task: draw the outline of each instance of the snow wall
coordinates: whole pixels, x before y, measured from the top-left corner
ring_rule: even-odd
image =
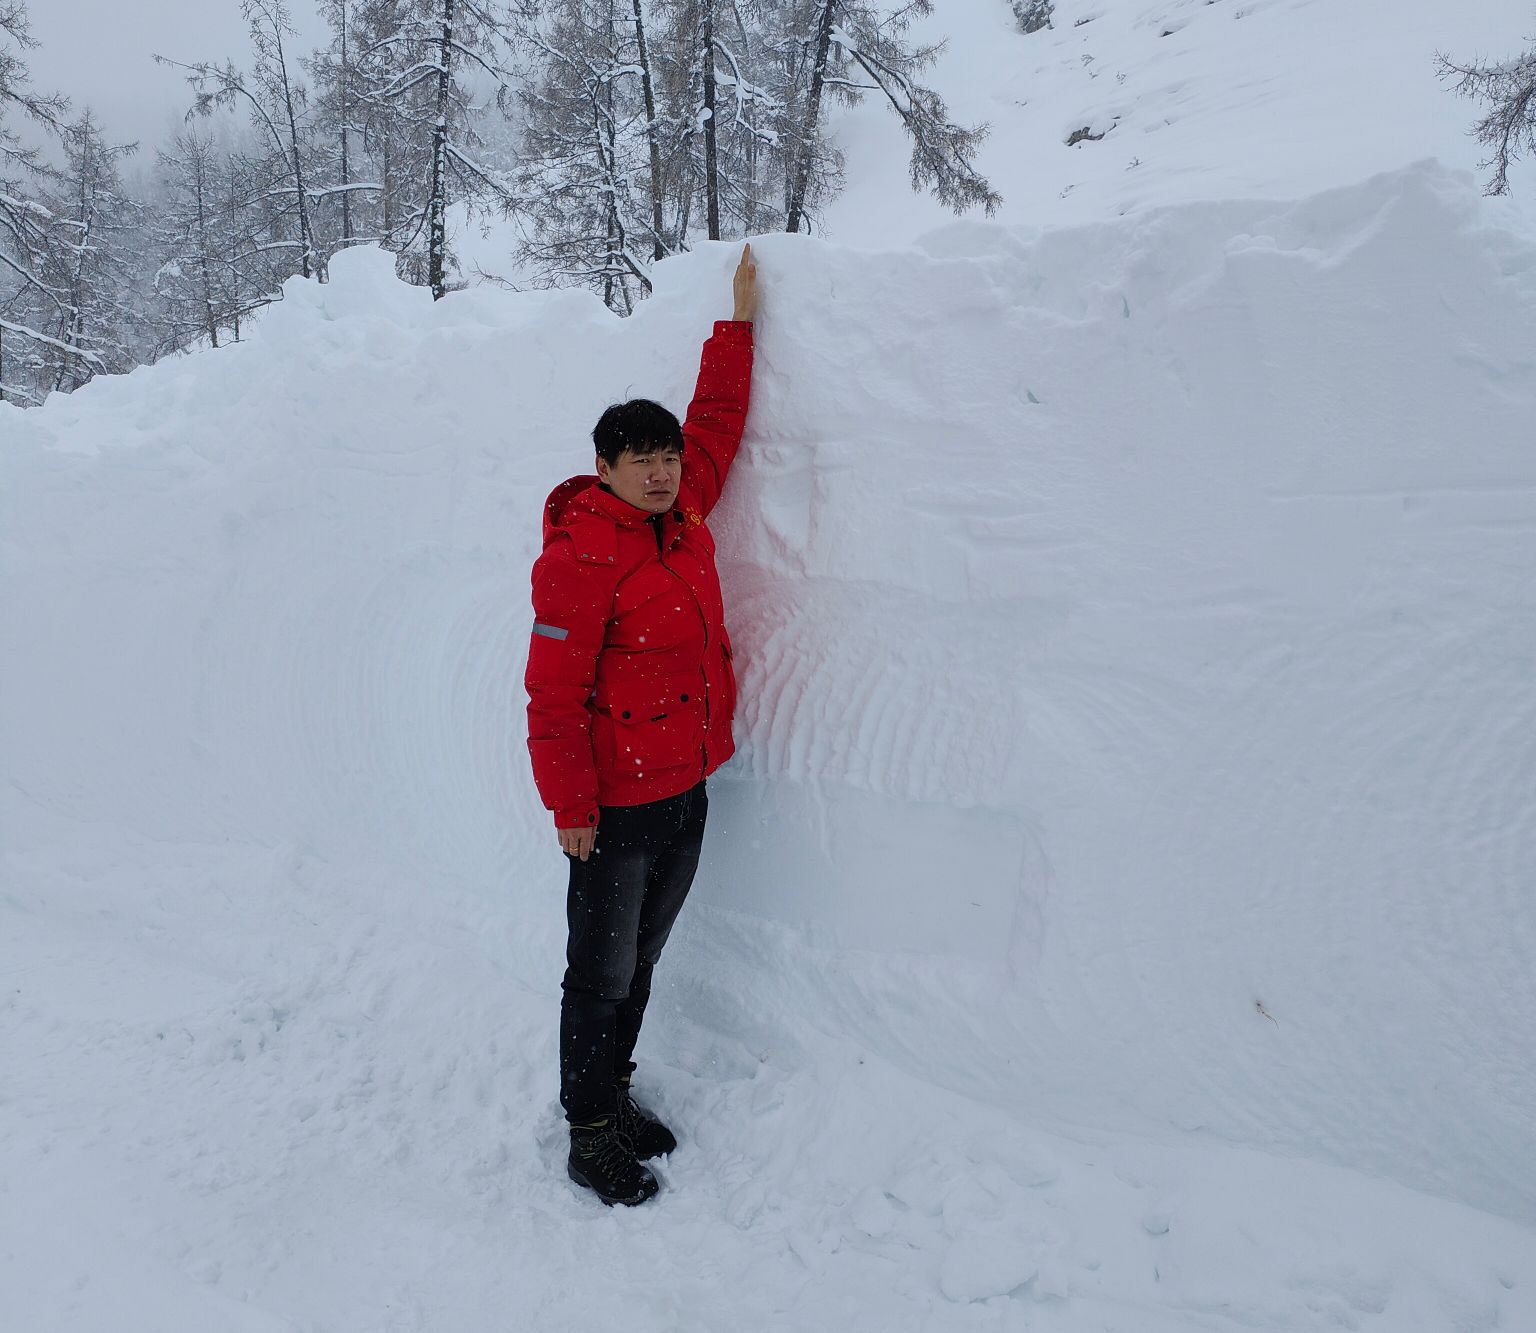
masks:
[[[675,937],[648,1042],[687,1017],[750,1033],[754,1012],[804,1013],[929,1077],[1053,1123],[1218,1137],[1342,1163],[1526,1219],[1536,1218],[1536,895],[1536,244],[1490,227],[1470,179],[1426,165],[1292,204],[1203,204],[1054,232],[959,221],[898,252],[864,253],[779,234],[755,242],[763,292],[749,433],[715,524],[742,684],[741,753],[712,783],[713,826],[694,903]],[[74,912],[156,937],[185,901],[150,919],[100,897],[122,857],[141,857],[144,902],[156,901],[156,866],[213,846],[271,850],[291,866],[376,867],[413,887],[397,909],[430,916],[434,894],[480,895],[488,921],[544,959],[554,1025],[564,870],[526,768],[521,681],[540,504],[551,484],[589,467],[589,428],[607,402],[647,394],[684,411],[709,321],[725,314],[737,246],[720,244],[659,266],[657,295],[625,322],[585,294],[467,290],[435,306],[374,251],[339,255],[329,287],[293,283],[250,342],[106,380],[28,414],[0,406],[6,575],[5,815],[17,929]],[[167,949],[162,971],[74,1001],[153,1010],[186,959]],[[268,910],[261,875],[207,886],[256,915]],[[119,830],[110,859],[87,833]]]

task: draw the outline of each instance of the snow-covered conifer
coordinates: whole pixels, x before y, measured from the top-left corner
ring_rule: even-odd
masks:
[[[534,82],[523,90],[525,161],[517,176],[516,209],[527,217],[533,231],[523,245],[522,256],[549,283],[576,281],[595,289],[614,310],[628,314],[640,293],[649,291],[648,265],[656,253],[672,249],[672,240],[655,226],[657,200],[651,194],[655,119],[647,116],[633,0],[565,0],[528,42],[540,65]]]
[[[715,239],[782,227],[782,165],[777,156],[782,137],[783,99],[772,90],[778,69],[777,6],[758,3],[723,3],[719,0],[661,0],[658,9],[665,22],[659,64],[676,142],[673,190],[679,197],[681,218],[693,215],[692,194],[702,193],[705,235]]]
[[[391,220],[390,238],[408,257],[418,259],[436,299],[447,292],[447,208],[452,201],[490,198],[507,205],[514,196],[505,174],[479,158],[483,140],[475,125],[483,107],[476,95],[486,93],[503,112],[509,107],[514,76],[509,59],[522,24],[531,14],[526,0],[516,10],[504,0],[378,0],[369,16],[370,41],[358,54],[367,84],[358,93],[378,113],[386,134],[426,146],[425,179],[403,197],[408,207]]]

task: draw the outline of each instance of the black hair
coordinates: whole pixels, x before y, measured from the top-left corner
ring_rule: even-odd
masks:
[[[611,405],[605,409],[593,430],[592,435],[597,455],[612,467],[627,450],[638,453],[659,448],[671,448],[681,452],[684,444],[681,426],[676,416],[662,405],[651,400],[638,398]]]

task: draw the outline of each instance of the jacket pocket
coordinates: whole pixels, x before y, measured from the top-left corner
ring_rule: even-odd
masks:
[[[704,705],[702,681],[681,683],[662,681],[654,685],[631,685],[608,687],[595,700],[594,732],[597,755],[613,780],[641,777],[660,770],[699,763],[704,741]]]

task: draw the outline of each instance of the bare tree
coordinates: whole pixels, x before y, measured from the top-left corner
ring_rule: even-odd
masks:
[[[406,250],[425,239],[425,278],[437,299],[447,292],[447,211],[451,200],[489,197],[508,204],[514,196],[503,174],[479,160],[477,88],[488,88],[494,104],[504,112],[509,108],[514,74],[508,61],[529,1],[516,11],[502,0],[386,0],[380,6],[375,38],[360,57],[368,71],[369,87],[361,96],[387,113],[390,127],[427,141],[427,178],[421,199],[394,225]]]
[[[224,190],[234,173],[232,164],[222,161],[211,137],[190,131],[177,135],[170,148],[158,153],[161,197],[154,239],[160,262],[154,278],[158,334],[157,355],[184,348],[202,339],[217,348],[222,330],[238,328],[241,285],[235,256],[239,248],[231,202]]]
[[[365,174],[359,175],[360,158],[365,161],[366,123],[358,86],[364,81],[356,58],[359,33],[358,0],[320,0],[320,11],[332,30],[332,41],[325,50],[316,52],[306,65],[318,91],[315,107],[317,152],[325,159],[332,185],[321,196],[339,217],[332,249],[379,238],[377,215],[381,183]]]
[[[102,370],[122,373],[138,363],[137,333],[143,322],[135,289],[136,240],[141,221],[139,205],[124,193],[116,163],[137,150],[136,144],[114,145],[107,143],[90,109],[64,129],[66,165],[57,178],[58,191],[48,199],[53,212],[61,220],[60,241],[48,259],[49,284],[61,297],[52,339],[44,358],[50,368],[45,387],[51,391],[74,390]]]
[[[789,181],[787,231],[798,232],[803,218],[807,191],[815,162],[814,145],[820,136],[820,120],[822,97],[827,84],[828,62],[839,0],[818,0],[814,42],[815,53],[810,66],[809,85],[805,96],[803,118],[798,139],[800,157]]]
[[[573,279],[597,290],[610,307],[626,315],[632,310],[636,292],[649,293],[648,261],[666,245],[650,222],[659,212],[655,188],[642,193],[638,183],[645,177],[647,160],[656,161],[654,116],[646,116],[647,99],[638,58],[638,27],[625,0],[567,0],[542,32],[529,35],[529,44],[541,61],[539,76],[522,93],[525,161],[517,176],[516,209],[528,218],[536,234],[522,246],[521,257],[534,266],[546,284]]]
[[[150,359],[204,342],[211,346],[240,339],[244,322],[254,311],[281,298],[282,283],[296,273],[292,243],[272,240],[288,197],[280,190],[283,170],[263,132],[222,145],[209,136],[188,129],[158,154],[158,182],[146,243],[156,265],[150,285],[154,336]]]
[[[369,233],[394,250],[404,251],[420,236],[431,153],[431,118],[426,108],[429,92],[425,85],[389,97],[382,95],[400,73],[391,39],[401,30],[401,0],[351,0],[345,77],[348,85],[348,122],[356,128],[357,139],[378,189],[350,191],[354,206],[370,209]]]
[[[715,36],[715,0],[698,0],[699,5],[702,88],[702,104],[700,109],[704,136],[704,171],[706,202],[706,234],[710,240],[721,239],[720,223],[717,140]]]
[[[782,225],[782,211],[773,200],[778,193],[778,152],[783,136],[783,104],[768,86],[776,82],[774,24],[779,6],[754,0],[657,0],[664,23],[659,67],[666,109],[657,119],[666,140],[659,174],[653,171],[663,194],[672,196],[680,237],[686,238],[695,193],[703,191],[706,235],[715,240],[729,234],[752,234]]]
[[[917,83],[912,73],[930,64],[945,43],[910,48],[900,39],[912,15],[926,15],[932,11],[932,0],[912,0],[887,20],[879,20],[867,6],[850,4],[846,23],[838,26],[833,35],[848,57],[873,83],[861,86],[882,91],[913,142],[909,170],[913,191],[927,187],[957,214],[978,205],[991,217],[1003,199],[974,167],[971,158],[990,130],[985,124],[968,129],[949,121],[945,103],[938,93]]]
[[[1454,92],[1490,105],[1487,114],[1473,125],[1472,134],[1492,152],[1480,165],[1494,172],[1485,189],[1487,195],[1508,194],[1508,175],[1511,164],[1536,150],[1536,48],[1504,62],[1460,64],[1440,53],[1435,59],[1441,78],[1455,78]]]
[[[22,53],[35,47],[22,0],[0,0],[0,398],[35,403],[46,390],[37,378],[45,373],[44,358],[53,355],[94,365],[101,359],[87,346],[66,344],[45,330],[68,318],[67,300],[56,279],[66,265],[67,224],[39,198],[41,188],[59,175],[44,163],[37,148],[25,146],[7,121],[14,115],[62,139],[69,102],[61,96],[33,92]]]
[[[822,95],[828,91],[840,94],[848,104],[857,104],[867,90],[883,93],[912,140],[910,175],[914,192],[926,186],[957,213],[979,205],[991,216],[1002,200],[970,161],[989,129],[984,125],[968,128],[950,122],[943,98],[913,77],[933,61],[945,43],[911,47],[902,38],[914,19],[932,13],[932,0],[908,0],[887,16],[863,0],[815,0],[815,51],[800,138],[802,157],[791,179],[787,230],[798,231],[814,157]],[[855,82],[858,73],[869,82]]]
[[[906,0],[893,14],[863,0],[559,0],[533,44],[542,70],[524,98],[528,160],[519,179],[522,210],[537,234],[523,249],[548,282],[565,278],[593,284],[617,311],[630,309],[630,290],[649,291],[648,265],[686,246],[696,228],[712,239],[775,228],[802,229],[813,209],[843,184],[844,159],[824,131],[827,99],[854,106],[871,90],[883,94],[913,138],[913,188],[929,187],[957,211],[979,204],[991,212],[1000,201],[970,162],[987,129],[951,124],[940,96],[918,83],[914,72],[931,62],[943,45],[915,46],[902,39],[914,18],[931,12],[930,0]]]
[[[190,115],[210,115],[214,109],[230,109],[243,104],[248,107],[255,123],[263,129],[283,170],[274,174],[273,197],[283,199],[283,207],[274,211],[279,228],[270,243],[275,247],[287,244],[296,251],[302,277],[323,276],[324,257],[317,248],[310,218],[310,196],[306,189],[305,168],[309,150],[304,114],[308,95],[290,71],[287,43],[295,34],[286,0],[242,0],[242,13],[247,20],[254,59],[252,71],[247,76],[230,61],[221,66],[209,62],[187,65],[158,56],[156,61],[186,70],[196,96]],[[296,241],[288,241],[281,235],[282,223],[290,212],[296,217],[299,235]]]
[[[232,149],[224,153],[220,168],[223,250],[231,331],[235,341],[240,342],[244,317],[281,298],[281,284],[293,274],[290,249],[271,243],[273,228],[271,184],[265,173],[271,164],[271,156],[258,145],[250,150]]]
[[[640,77],[645,111],[645,133],[649,164],[648,192],[651,211],[652,257],[656,261],[664,257],[662,176],[660,138],[654,77],[641,0],[631,0],[636,46],[636,59]]]
[[[763,4],[732,0],[718,9],[719,22],[712,29],[718,107],[710,122],[716,125],[719,147],[716,154],[724,161],[718,175],[726,214],[738,220],[743,234],[750,235],[782,227],[785,214],[772,197],[778,192],[775,177],[782,167],[781,139],[785,104],[769,87],[772,66],[769,35],[763,28]]]

